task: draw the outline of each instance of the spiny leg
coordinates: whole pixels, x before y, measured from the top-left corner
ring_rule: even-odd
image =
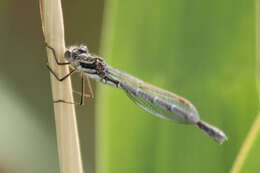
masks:
[[[71,75],[77,70],[75,69],[71,71],[66,75],[64,77],[60,78],[58,76],[50,66],[49,66],[48,62],[46,62],[46,66],[48,69],[52,74],[53,75],[54,75],[57,80],[61,82],[62,81],[64,80]],[[67,62],[59,62],[56,55],[55,49],[47,44],[47,42],[45,42],[46,47],[50,49],[51,50],[57,64],[60,65],[68,65],[71,63]]]
[[[85,92],[84,94],[85,90],[85,79],[82,71],[81,74],[81,92],[80,105],[84,104],[84,96]]]
[[[93,96],[85,94],[85,80],[83,72],[81,72],[81,92],[73,91],[74,92],[77,94],[79,94],[81,98],[80,97],[80,102],[69,102],[64,100],[60,100],[54,101],[54,103],[58,103],[60,102],[69,104],[73,104],[80,105],[78,106],[84,105],[85,101],[84,99],[85,97],[88,98],[92,98]]]
[[[83,72],[81,75],[82,79],[82,90],[81,92],[75,91],[73,91],[74,93],[79,95],[81,96],[82,104],[86,103],[85,102],[84,98],[88,99],[89,98],[94,98],[93,90],[91,86],[91,84],[87,75],[86,77]],[[85,80],[83,79],[87,78],[87,84],[90,91],[90,94],[86,94],[85,85]]]
[[[54,71],[49,65],[47,61],[46,63],[46,66],[51,73],[57,80],[61,82],[73,74],[76,70],[77,69],[74,69],[67,74],[61,78],[59,78],[57,74]],[[60,65],[70,65],[70,63],[68,62],[59,62],[56,55],[55,49],[50,46],[46,43],[45,42],[46,47],[50,49],[51,50],[57,64]],[[64,100],[58,99],[60,100],[52,101],[55,103],[63,102],[64,103],[73,104],[77,104],[81,105],[78,103],[69,102]]]
[[[59,62],[57,57],[56,54],[55,49],[54,48],[50,46],[45,42],[46,47],[50,49],[51,50],[57,64],[60,65],[68,65],[71,63],[69,62]]]
[[[76,70],[77,69],[74,69],[67,74],[61,78],[57,77],[59,76],[53,71],[55,70],[52,70],[48,63],[49,62],[46,62],[46,66],[51,73],[57,80],[61,82],[73,74]]]
[[[46,66],[51,73],[57,80],[61,82],[73,74],[76,70],[77,69],[74,69],[68,73],[68,74],[61,78],[58,77],[56,73],[52,70],[48,64],[48,63],[47,61]],[[59,100],[54,101],[54,103],[58,103],[61,102],[71,104],[78,104],[76,103],[70,102],[63,100],[59,99]]]
[[[90,93],[90,98],[94,98],[94,93],[92,88],[91,83],[88,77],[89,76],[86,76],[87,80],[87,84],[89,85],[87,85],[89,89]]]
[[[89,98],[94,98],[89,94],[83,94],[84,97],[88,99]],[[74,93],[81,96],[82,94],[82,93],[78,91],[74,91],[73,89],[73,93]]]

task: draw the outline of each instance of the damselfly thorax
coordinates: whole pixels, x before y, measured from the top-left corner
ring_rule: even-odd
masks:
[[[64,54],[64,58],[68,61],[66,62],[59,62],[55,54],[55,51],[52,47],[48,46],[47,47],[52,50],[55,59],[58,65],[69,65],[73,68],[68,74],[61,78],[59,78],[55,72],[50,68],[47,63],[47,67],[57,80],[62,81],[72,74],[77,71],[81,72],[82,82],[82,89],[80,93],[81,99],[79,103],[72,103],[81,105],[84,103],[84,97],[93,97],[93,92],[91,87],[89,85],[90,95],[86,94],[84,90],[84,79],[89,77],[96,80],[101,82],[124,90],[130,99],[139,106],[146,111],[158,117],[169,120],[179,123],[186,124],[192,124],[196,125],[207,134],[214,139],[219,143],[221,143],[228,139],[223,132],[217,128],[213,126],[208,124],[200,119],[198,112],[193,104],[186,99],[170,92],[159,88],[145,82],[131,75],[119,70],[112,67],[105,63],[103,59],[97,56],[90,54],[86,46],[83,45],[79,46],[73,46],[67,49]],[[56,100],[55,103],[63,102],[72,104],[64,100]]]

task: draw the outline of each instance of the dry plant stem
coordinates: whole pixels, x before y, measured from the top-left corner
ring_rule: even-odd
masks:
[[[259,113],[252,127],[249,132],[247,137],[244,143],[241,148],[239,153],[236,159],[230,172],[231,173],[239,173],[249,152],[253,145],[258,133],[259,133],[260,127],[260,113]]]
[[[59,103],[55,103],[54,108],[56,128],[58,148],[59,155],[60,171],[62,173],[83,173],[82,161],[81,157],[79,140],[78,135],[78,131],[75,110],[74,105],[70,104]],[[60,62],[64,61],[62,57],[65,49],[64,33],[63,18],[61,4],[60,0],[40,0],[40,9],[42,22],[42,26],[45,40],[47,44],[54,48],[58,57]],[[68,78],[62,82],[57,81],[51,74],[51,83],[53,96],[53,100],[57,100],[62,99],[67,101],[74,102],[73,99],[71,82],[70,78]],[[69,72],[68,66],[58,66],[55,61],[51,51],[47,49],[48,53],[48,61],[50,66],[59,76],[63,76]]]

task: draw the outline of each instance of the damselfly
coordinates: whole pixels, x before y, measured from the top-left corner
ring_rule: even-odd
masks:
[[[223,143],[227,138],[223,132],[217,128],[201,120],[200,120],[198,112],[191,102],[168,91],[158,88],[117,69],[114,68],[105,63],[105,62],[102,58],[93,55],[89,53],[87,47],[83,45],[79,46],[73,46],[67,49],[64,54],[64,58],[68,61],[66,62],[59,62],[56,56],[55,51],[52,47],[48,46],[47,47],[52,50],[55,60],[58,65],[70,65],[72,71],[60,79],[53,70],[49,67],[48,63],[46,64],[51,73],[55,76],[57,80],[62,81],[75,72],[81,72],[82,82],[81,99],[79,105],[82,105],[84,97],[89,97],[93,96],[91,87],[90,90],[92,94],[88,95],[84,94],[84,77],[89,77],[97,80],[105,84],[111,85],[115,87],[123,89],[131,100],[143,109],[148,112],[158,117],[169,120],[179,123],[186,124],[191,124],[196,125],[207,134],[219,143]],[[71,103],[64,100],[57,100],[56,103],[60,102],[67,103]]]

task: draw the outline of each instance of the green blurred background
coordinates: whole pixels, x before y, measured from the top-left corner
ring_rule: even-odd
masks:
[[[229,172],[244,140],[258,112],[259,107],[256,74],[256,36],[255,31],[256,21],[255,1],[231,0],[208,1],[174,0],[151,1],[145,0],[110,0],[106,1],[100,0],[78,0],[70,1],[62,0],[63,7],[67,45],[84,43],[88,45],[90,51],[103,57],[111,65],[136,76],[155,85],[166,89],[188,98],[198,109],[202,119],[217,126],[226,132],[229,140],[221,146],[217,144],[196,127],[175,124],[171,122],[157,118],[143,111],[128,99],[123,91],[97,83],[95,100],[88,100],[84,107],[77,107],[77,113],[83,160],[85,171],[91,173],[120,173],[124,172],[135,173],[151,172],[158,173],[178,172],[188,173],[207,172],[216,173]],[[1,0],[0,5],[0,50],[1,54],[0,73],[0,173],[32,173],[59,172],[54,119],[49,74],[45,67],[46,55],[42,33],[38,1],[33,0],[25,1]],[[260,140],[258,136],[241,172],[247,173],[260,172]],[[76,74],[73,79],[73,88],[79,88],[79,78]]]

